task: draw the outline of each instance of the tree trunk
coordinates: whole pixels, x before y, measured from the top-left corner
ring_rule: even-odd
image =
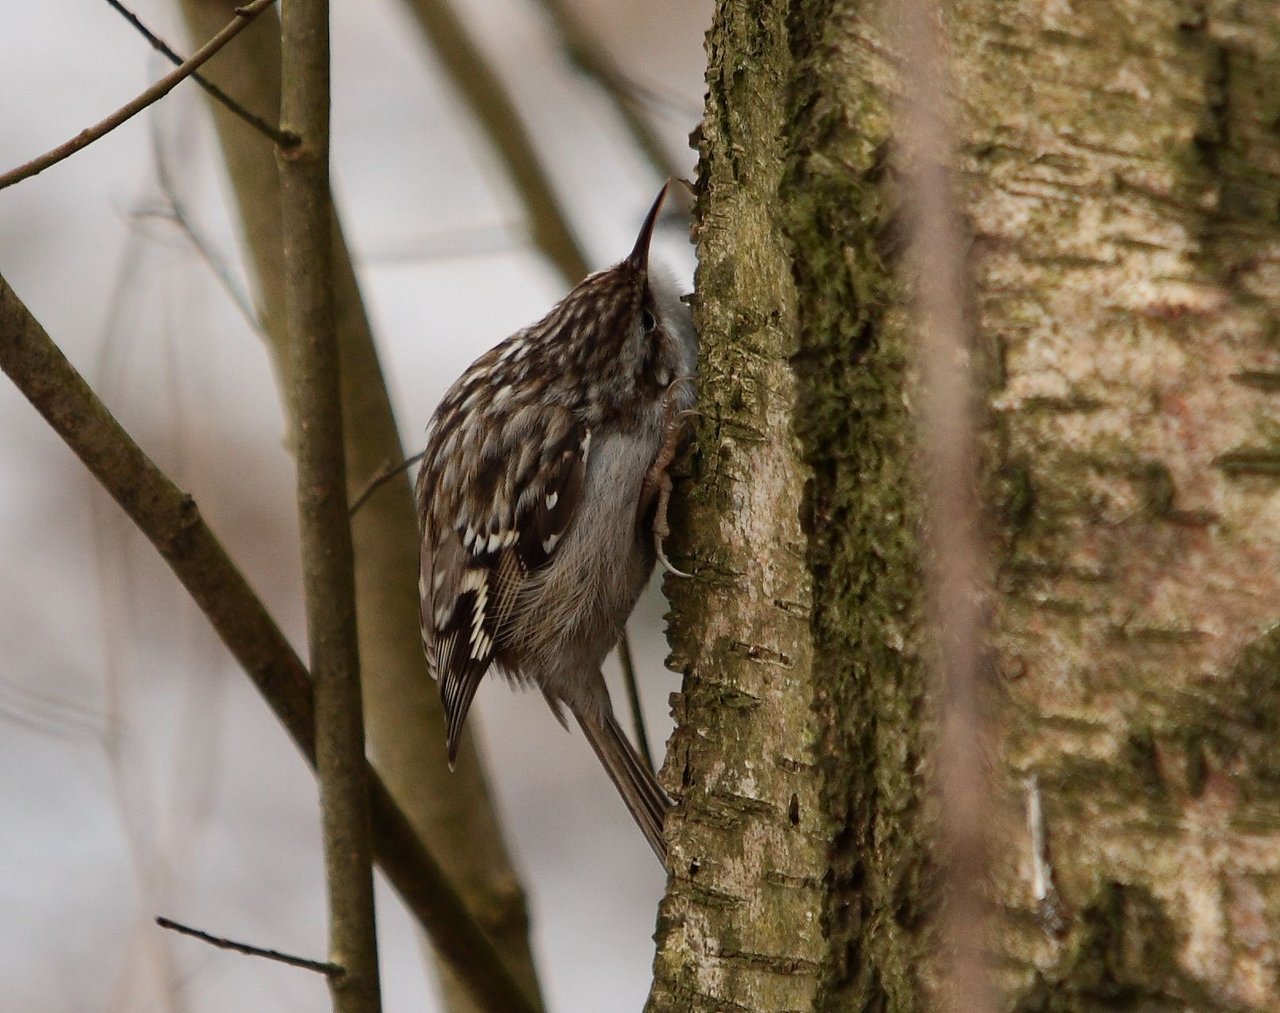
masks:
[[[947,7],[961,200],[974,235],[969,266],[989,397],[989,519],[998,572],[991,687],[1000,704],[990,766],[994,789],[991,964],[1004,1009],[1262,1009],[1280,993],[1280,776],[1270,754],[1280,720],[1280,636],[1265,634],[1280,612],[1280,459],[1272,404],[1280,385],[1274,321],[1280,305],[1280,11],[1267,2],[957,0]],[[703,416],[680,511],[684,580],[671,579],[674,661],[686,676],[664,774],[682,801],[668,822],[674,872],[661,910],[651,1010],[916,1009],[936,1004],[941,978],[935,928],[939,885],[931,855],[937,806],[926,790],[934,731],[923,644],[915,442],[906,368],[911,338],[895,264],[900,244],[893,173],[885,169],[899,78],[891,5],[837,0],[753,4],[721,0],[711,29],[698,234]]]
[[[878,251],[880,147],[887,134],[884,96],[867,77],[867,55],[829,45],[823,34],[852,32],[853,20],[835,21],[830,4],[721,4],[709,36],[708,103],[702,130],[698,319],[703,347],[703,411],[683,526],[694,581],[667,581],[675,612],[675,662],[686,675],[666,771],[683,798],[668,824],[675,869],[661,915],[652,1010],[809,1010],[822,1003],[860,1009],[887,992],[898,1006],[909,1001],[922,923],[925,846],[919,824],[922,696],[909,419],[902,396],[904,378],[902,322],[887,317],[889,274]]]
[[[1275,418],[1277,312],[1280,308],[1280,9],[1271,3],[1131,3],[1090,5],[1086,16],[1052,4],[959,4],[955,10],[956,80],[961,99],[983,331],[1000,351],[1005,373],[994,395],[1000,458],[1008,490],[997,646],[1008,712],[998,777],[1006,807],[994,871],[1002,910],[997,951],[1010,1004],[1027,1009],[1088,1007],[1116,995],[1152,1008],[1274,1008],[1280,985],[1280,783],[1273,757],[1280,714],[1279,640],[1264,634],[1280,615],[1280,506]],[[1037,902],[1026,822],[1027,790],[1038,788],[1052,879]]]

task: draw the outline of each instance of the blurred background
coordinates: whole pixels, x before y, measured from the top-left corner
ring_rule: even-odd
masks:
[[[327,939],[315,786],[301,757],[160,560],[7,381],[0,382],[0,1009],[46,1011],[324,1010],[328,992],[318,975],[214,949],[154,927],[156,914],[259,945],[322,959]],[[149,454],[188,492],[297,646],[304,645],[293,475],[268,355],[237,302],[248,292],[220,160],[203,98],[189,81],[152,109],[71,159],[0,194],[0,272]],[[556,270],[529,245],[504,171],[432,62],[417,27],[392,0],[334,4],[333,184],[408,448],[420,449],[425,425],[442,391],[477,354],[543,313],[566,289]],[[553,1011],[639,1010],[647,993],[655,912],[664,877],[580,735],[561,731],[540,698],[487,680],[469,723],[487,758],[509,844],[529,895],[542,988]],[[573,67],[537,0],[473,0],[458,7],[505,78],[595,268],[624,256],[662,178],[637,150],[608,98]],[[25,161],[103,117],[168,70],[147,44],[104,0],[45,0],[0,11],[0,170]],[[711,0],[575,0],[570,4],[624,71],[673,163],[691,176],[695,160],[686,140],[701,114],[703,47]],[[386,1010],[438,1009],[411,923],[382,883],[378,895]],[[651,589],[630,622],[653,745],[669,733],[667,698],[679,680],[663,669],[662,598]],[[129,7],[179,51],[192,51],[175,8],[163,0],[135,0]],[[671,223],[654,246],[689,286],[693,261],[682,224]],[[177,200],[207,247],[203,256],[171,218]]]

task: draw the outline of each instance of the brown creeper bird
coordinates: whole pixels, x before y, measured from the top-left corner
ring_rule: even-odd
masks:
[[[631,254],[614,266],[586,277],[537,323],[512,335],[475,361],[447,392],[428,426],[428,443],[416,487],[421,542],[420,610],[427,665],[438,682],[446,718],[448,756],[453,764],[466,716],[480,681],[491,665],[515,684],[537,686],[561,722],[566,706],[578,722],[650,845],[665,864],[664,817],[672,803],[616,722],[600,668],[662,553],[670,479],[666,473],[680,442],[684,416],[693,405],[696,340],[689,312],[672,281],[649,268],[647,251],[666,186],[650,209]]]

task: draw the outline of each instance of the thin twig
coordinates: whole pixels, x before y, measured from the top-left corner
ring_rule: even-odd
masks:
[[[297,140],[248,110],[198,72],[192,71],[191,78],[214,99],[234,114],[277,144],[286,147],[296,144]],[[105,0],[109,5],[118,12],[159,52],[175,66],[181,66],[184,59],[164,41],[148,29],[138,16],[117,0]]]
[[[46,714],[28,706],[25,701],[10,703],[2,698],[9,692],[24,692],[17,687],[8,686],[0,679],[0,719],[35,732],[69,741],[85,734],[99,740],[103,738],[103,731],[99,724],[70,715],[63,717],[54,712]]]
[[[365,745],[356,616],[353,543],[349,515],[333,279],[333,251],[329,172],[330,73],[329,0],[287,0],[282,7],[282,123],[302,140],[297,147],[277,152],[281,183],[286,317],[292,386],[287,402],[296,441],[296,473],[310,665],[314,684],[316,757],[329,914],[329,953],[339,956],[346,973],[328,981],[335,1013],[381,1013],[374,904],[368,790],[363,768]]]
[[[156,916],[155,923],[162,928],[195,938],[218,948],[229,950],[246,955],[259,957],[332,977],[344,975],[344,969],[339,965],[329,962],[313,960],[239,942],[223,937],[216,936],[161,916]]]
[[[0,175],[0,190],[40,173],[93,143],[163,97],[219,51],[260,13],[273,4],[276,0],[253,0],[242,7],[236,8],[236,16],[219,32],[176,69],[100,122],[84,130],[68,141],[28,162]]]
[[[249,328],[256,333],[261,333],[262,325],[246,293],[238,286],[224,263],[220,261],[213,247],[198,229],[184,205],[172,199],[169,194],[165,193],[166,205],[162,207],[142,208],[132,213],[131,217],[138,222],[152,220],[167,223],[177,228],[182,237],[214,276],[218,285],[225,293]]]
[[[129,875],[143,911],[159,906],[166,898],[166,885],[172,883],[170,857],[179,851],[162,845],[155,832],[160,805],[155,784],[138,751],[129,745],[145,734],[134,722],[139,716],[128,695],[141,687],[135,682],[138,666],[126,656],[137,643],[130,621],[129,603],[135,596],[137,577],[124,546],[129,534],[105,498],[94,495],[92,477],[84,474],[76,489],[88,508],[92,566],[102,639],[100,644],[102,689],[105,720],[101,742],[112,802],[119,821]],[[132,234],[116,263],[109,304],[101,319],[101,338],[94,368],[107,387],[119,392],[125,361],[118,338],[130,319],[130,294],[136,291],[141,274],[143,244],[138,236]],[[151,932],[137,931],[131,947],[143,972],[161,981],[164,1013],[175,1013],[179,979],[167,940]],[[128,986],[122,978],[105,1009],[111,1013],[129,1009]],[[183,446],[181,421],[173,429],[175,447]],[[182,739],[186,748],[198,750],[201,744]],[[206,713],[202,729],[212,728]],[[181,797],[187,798],[186,785],[182,785]],[[164,384],[161,389],[172,390],[174,385]]]
[[[153,123],[151,137],[158,184],[167,205],[164,209],[152,211],[144,210],[135,213],[134,219],[157,218],[175,225],[200,258],[213,274],[217,282],[232,301],[251,330],[259,335],[263,335],[263,324],[249,295],[237,284],[228,265],[222,260],[197,226],[178,193],[159,129]]]
[[[648,739],[642,705],[639,694],[635,665],[629,641],[624,631],[617,644],[617,653],[622,673],[637,746],[650,770],[656,774],[657,770]]]
[[[424,450],[396,464],[389,464],[373,476],[353,502],[349,508],[349,515],[354,516],[360,508],[375,492],[393,478],[422,459],[427,451]]]
[[[203,521],[194,502],[167,478],[122,428],[0,276],[0,370],[6,374],[149,539],[207,617],[214,630],[252,680],[309,763],[315,764],[314,705],[310,675],[290,644]],[[443,957],[483,1008],[523,1013],[533,1013],[534,1007],[375,771],[365,763],[370,795],[370,817],[378,862]]]
[[[100,740],[105,736],[106,715],[99,709],[76,700],[64,698],[55,693],[46,692],[0,677],[0,716],[34,730],[68,739],[84,734]]]
[[[913,288],[913,317],[920,389],[916,398],[924,477],[926,614],[930,630],[940,722],[936,767],[941,800],[941,847],[945,872],[943,924],[951,1004],[967,1013],[987,1013],[995,1008],[985,960],[987,863],[985,833],[989,803],[983,748],[985,737],[980,683],[986,656],[988,570],[981,518],[977,400],[964,245],[951,174],[953,150],[946,105],[939,14],[934,0],[902,0],[898,47],[904,54],[904,83],[898,111],[902,144],[899,154],[909,241],[907,261]]]

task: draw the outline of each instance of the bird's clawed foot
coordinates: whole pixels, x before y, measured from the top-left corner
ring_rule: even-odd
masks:
[[[652,527],[656,557],[666,571],[676,576],[687,577],[692,575],[675,567],[666,556],[664,549],[664,539],[670,535],[668,520],[668,507],[673,484],[669,474],[669,468],[680,448],[685,432],[686,419],[700,415],[695,409],[674,410],[673,391],[682,383],[692,381],[693,377],[678,377],[668,387],[663,398],[664,437],[658,452],[645,477],[640,496],[641,517],[650,505],[655,503]]]

